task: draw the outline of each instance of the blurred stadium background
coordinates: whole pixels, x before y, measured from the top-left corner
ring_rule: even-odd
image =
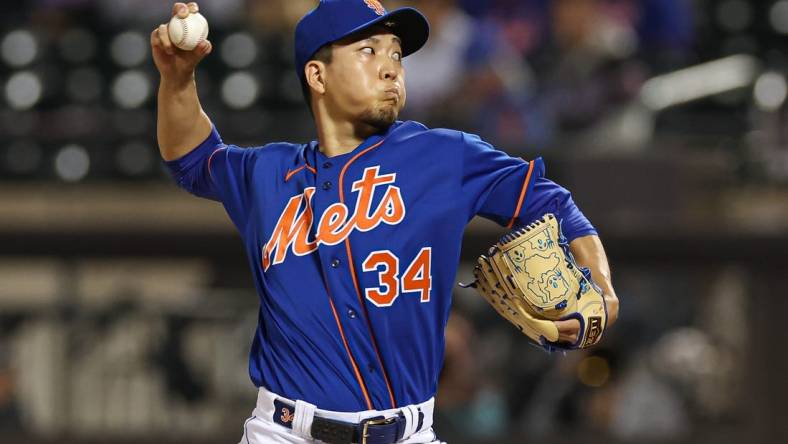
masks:
[[[786,128],[788,0],[429,0],[383,3],[390,9],[404,3],[422,8],[434,25],[430,46],[407,60],[409,105],[403,117],[477,133],[513,155],[546,158],[550,177],[572,189],[579,204],[597,225],[608,250],[621,303],[621,318],[600,349],[551,357],[532,347],[475,295],[458,289],[447,335],[447,361],[440,385],[437,432],[451,443],[673,442],[678,443],[788,443],[786,336],[783,315],[788,311],[783,280],[788,272],[788,139]],[[161,168],[155,141],[156,72],[149,55],[149,32],[169,15],[172,3],[162,0],[26,0],[0,3],[0,422],[0,443],[237,443],[256,394],[246,374],[246,357],[256,319],[256,301],[241,244],[218,204],[198,200],[177,189]],[[215,51],[198,69],[202,103],[228,142],[256,146],[273,140],[310,140],[314,134],[292,66],[291,33],[295,22],[314,0],[203,0],[199,6],[210,22]],[[478,220],[469,227],[459,279],[468,279],[471,260],[502,231]]]

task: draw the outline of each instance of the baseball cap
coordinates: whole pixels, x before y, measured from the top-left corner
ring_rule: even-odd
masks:
[[[383,24],[402,40],[403,57],[418,51],[426,42],[429,35],[429,22],[417,9],[406,7],[387,12],[378,0],[321,0],[317,7],[302,17],[295,29],[295,57],[298,76],[303,82],[304,76],[304,66],[321,47],[377,24]]]

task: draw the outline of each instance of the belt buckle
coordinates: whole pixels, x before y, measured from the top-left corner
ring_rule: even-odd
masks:
[[[395,422],[397,417],[387,418],[381,416],[368,419],[363,422],[362,435],[362,439],[360,444],[367,444],[368,430],[370,426],[386,425],[391,424]]]

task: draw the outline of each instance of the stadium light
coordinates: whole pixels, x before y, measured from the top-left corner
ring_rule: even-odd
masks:
[[[141,33],[134,31],[128,31],[117,35],[113,39],[110,45],[110,53],[115,63],[123,67],[130,68],[141,64],[147,59],[149,42]]]
[[[776,111],[784,104],[788,93],[788,87],[785,76],[779,72],[767,72],[761,75],[756,82],[753,93],[756,105],[762,110],[767,111]]]
[[[38,53],[38,44],[32,33],[22,29],[9,32],[3,39],[0,45],[0,52],[4,61],[10,66],[19,68],[30,64],[36,57]]]
[[[759,68],[759,62],[754,57],[747,55],[737,55],[697,65],[653,78],[644,83],[640,93],[641,100],[647,107],[655,111],[659,111],[669,107],[749,86],[755,81]]]
[[[20,110],[25,110],[34,106],[41,98],[43,91],[43,85],[38,75],[29,71],[23,71],[13,74],[8,80],[5,87],[5,94],[7,102],[13,109]]]
[[[245,71],[240,71],[229,75],[222,83],[221,94],[223,101],[232,108],[239,109],[247,108],[255,102],[259,93],[259,85],[256,79],[249,73]]]
[[[257,44],[250,34],[243,32],[232,34],[225,38],[221,44],[219,53],[222,60],[230,67],[238,69],[245,68],[252,64],[257,56],[258,49]]]
[[[136,108],[141,106],[150,98],[152,88],[150,80],[146,74],[140,71],[132,70],[121,73],[114,81],[112,87],[112,94],[115,101],[121,108],[130,109]]]
[[[784,34],[788,34],[788,0],[781,0],[774,3],[770,9],[769,14],[769,19],[772,26],[777,32]]]
[[[88,174],[90,167],[90,158],[85,148],[79,145],[73,144],[65,146],[59,150],[55,158],[55,172],[61,179],[67,182],[77,182],[83,179]]]

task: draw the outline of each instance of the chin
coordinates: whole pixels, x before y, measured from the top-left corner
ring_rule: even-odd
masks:
[[[388,129],[397,119],[400,111],[398,105],[391,104],[368,110],[362,114],[361,119],[362,122],[375,128],[382,131]]]

